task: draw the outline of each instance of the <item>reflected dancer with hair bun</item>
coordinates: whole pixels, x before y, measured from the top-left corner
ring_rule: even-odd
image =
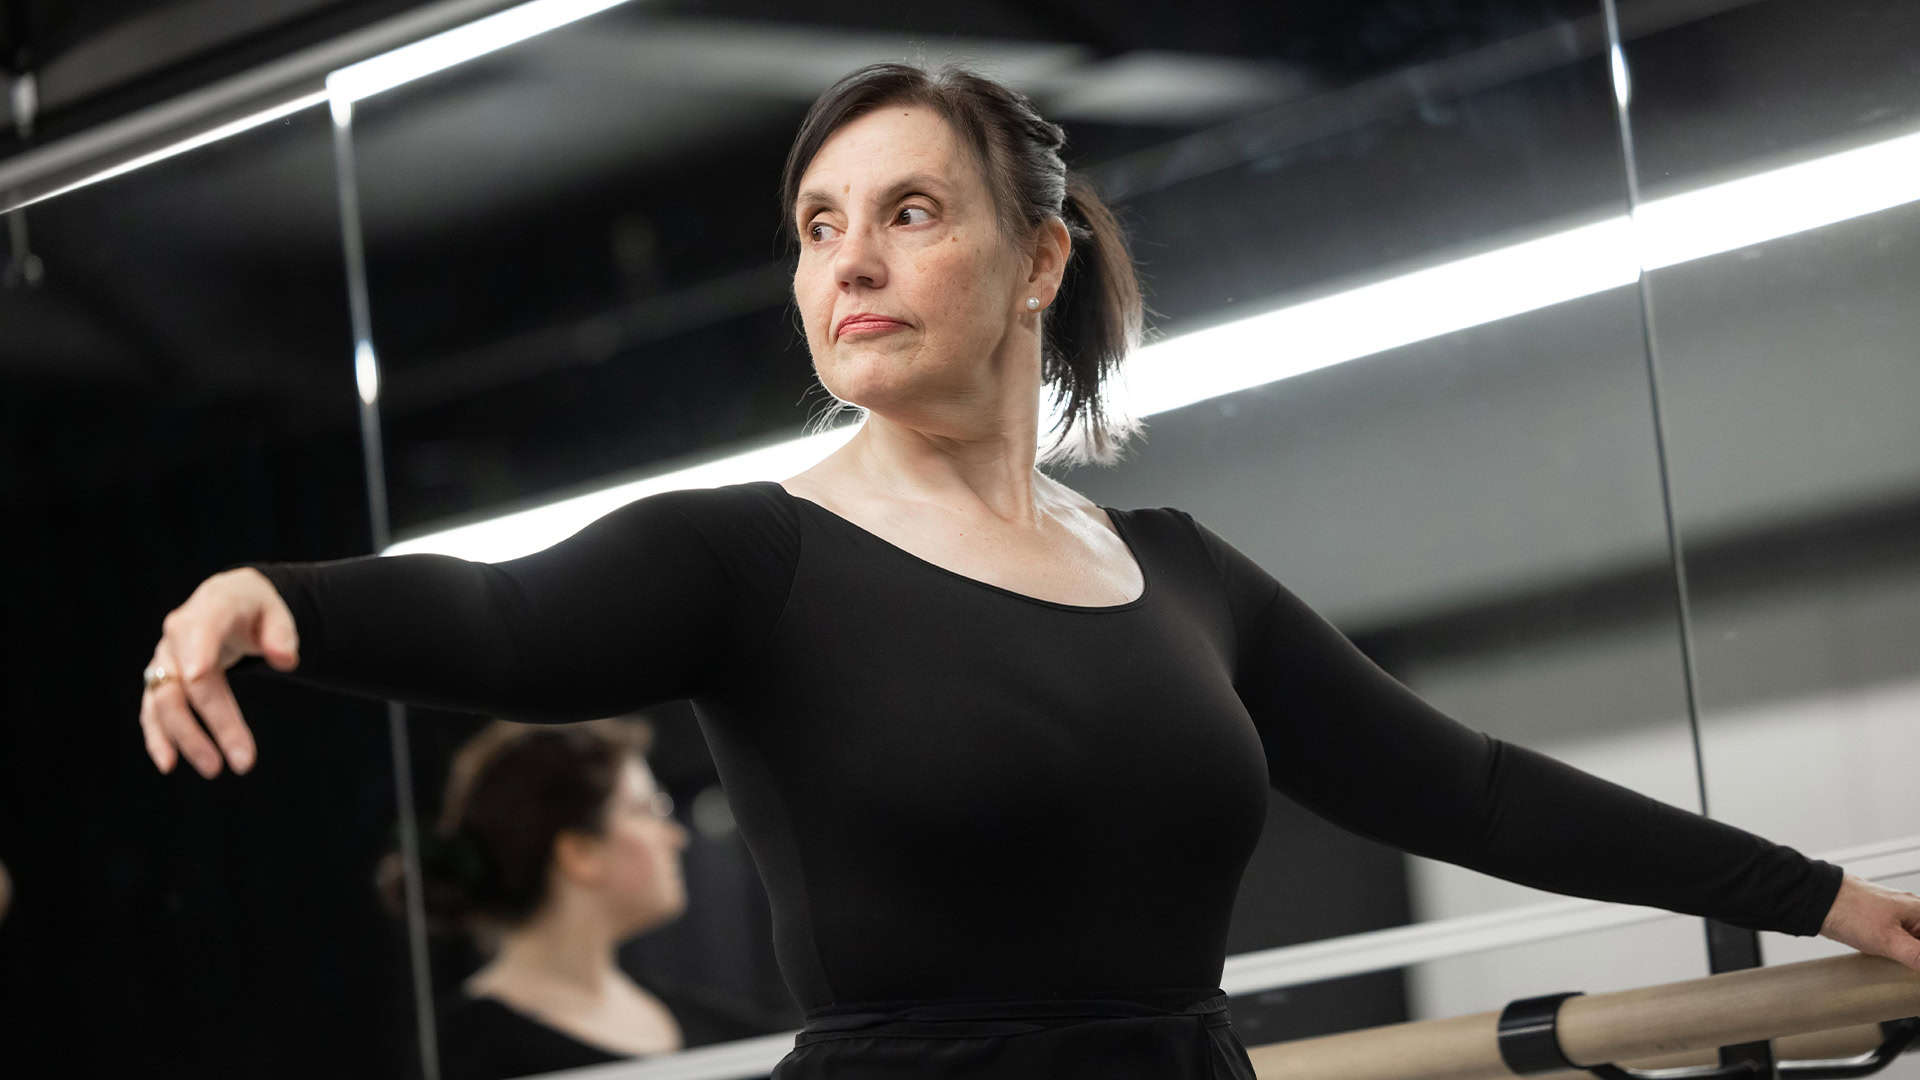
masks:
[[[642,757],[650,730],[638,723],[606,720],[558,728],[495,722],[470,740],[454,759],[439,821],[421,836],[423,896],[430,927],[468,932],[492,955],[488,963],[440,1006],[439,1035],[441,1080],[496,1080],[679,1050],[684,1039],[669,1007],[617,967],[618,945],[679,917],[686,905],[680,855],[688,839]],[[404,910],[404,874],[397,852],[382,862],[379,885],[391,908]]]

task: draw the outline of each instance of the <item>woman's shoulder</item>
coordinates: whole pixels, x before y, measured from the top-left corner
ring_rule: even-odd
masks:
[[[442,1080],[491,1080],[625,1060],[626,1056],[584,1042],[488,994],[471,994],[462,989],[444,997],[437,1012],[437,1038]]]
[[[494,997],[457,990],[442,997],[437,1010],[437,1026],[443,1035],[454,1032],[478,1032],[488,1030],[500,1022],[511,1022],[520,1018],[519,1014]]]
[[[750,585],[755,593],[783,594],[797,564],[800,541],[798,514],[780,485],[769,480],[716,486],[669,489],[642,496],[609,513],[595,524],[603,540],[621,550],[681,554],[689,564],[688,573],[701,566],[712,566],[737,585]]]
[[[458,989],[442,997],[436,1012],[438,1034],[443,1044],[451,1040],[470,1046],[494,1047],[498,1045],[523,1043],[529,1034],[539,1036],[556,1030],[543,1022],[488,992]]]
[[[1193,513],[1179,507],[1162,505],[1125,509],[1107,508],[1115,517],[1122,517],[1129,537],[1138,543],[1148,545],[1187,565],[1204,569],[1210,579],[1221,584],[1233,595],[1265,599],[1276,590],[1278,583],[1266,569]]]
[[[1171,545],[1181,549],[1191,549],[1203,539],[1202,531],[1193,515],[1177,507],[1158,505],[1124,507],[1088,501],[1089,512],[1104,511],[1109,519],[1125,530],[1129,539],[1164,546]]]
[[[674,1016],[681,1030],[684,1046],[690,1048],[760,1036],[798,1026],[798,1015],[764,1015],[740,1000],[712,992],[701,987],[651,980],[649,989]]]
[[[704,487],[686,487],[657,492],[636,500],[623,509],[645,508],[651,511],[671,511],[703,531],[722,532],[741,528],[772,533],[797,533],[797,513],[792,504],[792,498],[779,483],[772,481],[752,481]]]
[[[1168,505],[1152,505],[1126,508],[1107,506],[1103,508],[1116,515],[1125,515],[1129,524],[1143,531],[1150,531],[1169,540],[1186,546],[1208,549],[1211,556],[1215,547],[1223,542],[1217,534],[1192,513],[1180,507]]]

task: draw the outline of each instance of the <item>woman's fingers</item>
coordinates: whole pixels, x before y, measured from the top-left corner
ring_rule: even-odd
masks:
[[[243,774],[250,769],[254,758],[254,743],[221,666],[214,663],[183,679],[187,699],[216,741],[227,762],[236,773]]]
[[[249,650],[226,626],[241,620],[236,616],[217,608],[218,614],[213,618],[201,617],[182,629],[174,652],[181,666],[179,671],[186,698],[236,773],[245,773],[254,761],[254,743],[224,673],[228,666]]]
[[[190,708],[178,659],[164,641],[156,651],[155,663],[162,665],[172,677],[149,689],[143,699],[165,739],[204,777],[211,778],[220,771],[221,753],[194,717]]]
[[[1920,896],[1907,892],[1897,892],[1894,898],[1895,911],[1893,915],[1894,927],[1891,933],[1888,956],[1916,971],[1920,971]]]
[[[164,667],[169,676],[143,693],[140,720],[150,757],[164,774],[183,756],[206,778],[216,776],[225,762],[237,773],[249,772],[257,757],[256,745],[224,673],[227,668],[245,656],[262,655],[278,670],[289,671],[297,667],[299,642],[291,613],[269,580],[254,569],[220,573],[202,582],[185,604],[166,615],[153,663]]]
[[[158,771],[164,774],[169,773],[177,760],[177,755],[172,744],[165,735],[155,714],[152,690],[145,690],[142,695],[139,713],[139,720],[146,748]]]
[[[1823,935],[1866,953],[1885,956],[1920,972],[1920,898],[1911,893],[1896,890],[1847,874],[1843,878],[1841,887],[1822,927]]]

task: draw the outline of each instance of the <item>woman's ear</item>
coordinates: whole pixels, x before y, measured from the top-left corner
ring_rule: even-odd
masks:
[[[604,874],[603,844],[599,838],[575,830],[563,830],[557,834],[554,841],[553,866],[555,872],[566,879],[582,885],[596,884]]]
[[[1051,216],[1036,229],[1027,279],[1029,293],[1038,297],[1044,306],[1050,306],[1060,289],[1066,266],[1071,256],[1072,238],[1061,217]]]

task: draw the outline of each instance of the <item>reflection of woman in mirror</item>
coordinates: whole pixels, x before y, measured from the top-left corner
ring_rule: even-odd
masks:
[[[678,1050],[683,1040],[672,1012],[615,964],[618,945],[678,917],[686,905],[679,855],[687,839],[642,757],[646,728],[617,720],[561,727],[534,727],[495,722],[464,746],[453,762],[439,823],[422,836],[423,895],[430,926],[468,931],[487,946],[493,958],[440,1008],[438,1037],[442,1080],[513,1077]],[[381,885],[396,909],[405,903],[397,853],[382,868]]]
[[[1233,899],[1264,820],[1269,783],[1341,826],[1403,848],[1546,889],[1713,916],[1745,926],[1828,936],[1920,967],[1920,903],[1743,831],[1654,801],[1453,721],[1386,674],[1267,571],[1183,510],[1105,508],[1039,470],[1045,464],[1113,464],[1133,428],[1105,394],[1141,324],[1135,272],[1113,216],[1061,160],[1064,133],[1010,89],[967,73],[883,65],[856,72],[823,94],[802,124],[783,179],[782,210],[796,248],[792,290],[818,377],[837,399],[865,410],[858,433],[819,463],[790,478],[657,493],[621,508],[546,551],[493,566],[429,555],[248,567],[212,577],[166,621],[141,713],[151,755],[162,770],[184,755],[202,775],[251,767],[256,749],[221,672],[247,654],[328,687],[511,715],[574,719],[690,697],[772,901],[780,966],[808,1021],[778,1077],[1251,1078],[1219,988]],[[1042,393],[1061,408],[1048,430]]]

